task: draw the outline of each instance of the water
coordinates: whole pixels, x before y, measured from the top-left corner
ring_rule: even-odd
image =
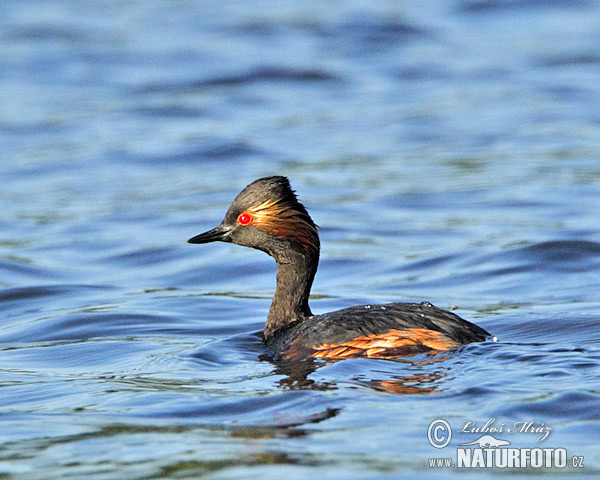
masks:
[[[551,435],[539,444],[531,433],[496,433],[517,448],[560,447],[585,458],[583,469],[519,470],[527,475],[599,474],[600,458],[596,444],[600,431],[600,276],[600,81],[600,3],[593,1],[518,1],[344,2],[88,2],[4,0],[0,9],[0,182],[0,478],[180,478],[341,478],[456,477],[457,470],[429,469],[428,458],[453,457],[459,443],[474,441],[479,435],[457,432],[465,422],[507,424],[525,420],[552,427]],[[228,244],[188,245],[186,239],[217,224],[237,192],[254,179],[271,174],[286,174],[321,228],[322,256],[310,305],[318,313],[361,303],[426,300],[454,311],[492,332],[501,342],[470,345],[455,352],[390,360],[354,359],[313,365],[272,362],[259,338],[274,287],[275,263],[263,253]],[[437,450],[428,443],[427,427],[441,417],[455,429],[450,446]],[[488,477],[507,472],[486,468],[457,472],[468,477]]]

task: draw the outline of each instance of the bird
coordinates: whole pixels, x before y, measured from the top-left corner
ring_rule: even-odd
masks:
[[[407,356],[421,353],[447,351],[469,343],[482,342],[492,337],[487,331],[451,312],[441,309],[426,301],[419,303],[392,303],[373,305],[358,305],[327,313],[314,315],[309,306],[309,296],[319,261],[320,241],[316,225],[290,185],[288,178],[283,176],[270,176],[253,181],[241,191],[230,205],[221,223],[213,229],[188,239],[189,244],[202,244],[219,241],[232,243],[260,250],[273,257],[277,265],[276,288],[264,327],[263,338],[266,346],[276,358],[297,360],[306,358],[341,359],[356,357],[383,358]]]

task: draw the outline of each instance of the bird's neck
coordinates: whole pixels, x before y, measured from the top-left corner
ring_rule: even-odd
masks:
[[[295,321],[308,317],[312,315],[308,302],[310,291],[317,268],[319,257],[318,253],[293,255],[282,259],[277,257],[277,285],[264,330],[265,339],[278,330]]]

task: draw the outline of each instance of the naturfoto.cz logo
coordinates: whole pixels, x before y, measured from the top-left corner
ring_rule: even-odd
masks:
[[[535,434],[537,443],[541,443],[550,435],[552,428],[543,424],[537,424],[531,421],[513,423],[509,426],[505,423],[497,424],[495,419],[490,419],[484,425],[479,426],[474,422],[464,422],[462,426],[456,433],[469,433],[479,435],[472,440],[461,443],[457,446],[455,458],[429,458],[429,468],[560,468],[583,468],[583,456],[573,456],[569,459],[566,448],[515,448],[507,438],[512,434],[516,433]],[[427,431],[427,437],[430,444],[438,450],[449,446],[453,433],[450,423],[442,418],[431,421]]]

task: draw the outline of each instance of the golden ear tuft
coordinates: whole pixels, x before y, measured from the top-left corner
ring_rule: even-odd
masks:
[[[247,209],[246,212],[252,216],[252,224],[255,226],[272,235],[282,237],[287,237],[299,243],[308,251],[319,251],[319,245],[318,233],[314,224],[302,214],[286,203],[280,200],[268,200],[260,204]]]

